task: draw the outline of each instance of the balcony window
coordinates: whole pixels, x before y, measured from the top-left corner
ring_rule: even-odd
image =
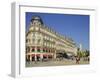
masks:
[[[45,52],[45,49],[43,49],[43,52]]]
[[[30,52],[30,48],[28,46],[26,49],[26,52]]]
[[[35,41],[35,39],[32,39],[32,43],[36,42]]]
[[[49,49],[49,54],[51,52]]]
[[[38,39],[38,44],[40,44],[40,39]]]
[[[47,48],[46,51],[47,52],[48,52]]]
[[[37,51],[40,52],[40,48],[38,48]]]
[[[34,50],[36,49],[32,48],[32,52],[36,51]]]
[[[26,39],[26,43],[28,43],[28,39]]]

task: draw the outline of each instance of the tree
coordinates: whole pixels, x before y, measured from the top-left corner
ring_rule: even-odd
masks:
[[[82,57],[84,57],[85,53],[82,51],[80,51],[79,47],[77,50],[77,56]]]
[[[86,49],[85,54],[86,57],[90,56],[90,53],[88,49],[87,51]]]

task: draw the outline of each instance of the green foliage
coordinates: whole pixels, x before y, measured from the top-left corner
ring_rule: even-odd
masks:
[[[86,57],[90,56],[90,54],[88,50],[84,51],[82,51],[78,50],[77,52],[77,56],[82,57]]]
[[[82,57],[83,57],[83,52],[79,51],[77,52],[77,56]]]
[[[85,56],[87,57],[90,56],[90,53],[87,49],[85,52]]]

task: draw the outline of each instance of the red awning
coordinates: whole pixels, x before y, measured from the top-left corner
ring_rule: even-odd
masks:
[[[45,57],[49,56],[47,54],[43,54],[44,58]]]
[[[40,54],[32,54],[32,57],[36,56],[35,55],[40,57]]]
[[[32,57],[36,56],[34,55],[36,54],[32,54]]]
[[[36,54],[36,56],[40,57],[40,54]]]
[[[50,57],[52,57],[52,55],[47,55]]]

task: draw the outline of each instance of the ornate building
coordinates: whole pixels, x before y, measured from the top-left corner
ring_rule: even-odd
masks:
[[[63,36],[57,33],[57,32],[46,26],[44,24],[42,20],[39,16],[33,16],[30,22],[30,26],[28,31],[26,33],[26,60],[33,61],[41,60],[46,58],[47,59],[56,59],[56,58],[59,53],[63,53],[75,55],[77,54],[77,48],[74,41],[73,40]]]

